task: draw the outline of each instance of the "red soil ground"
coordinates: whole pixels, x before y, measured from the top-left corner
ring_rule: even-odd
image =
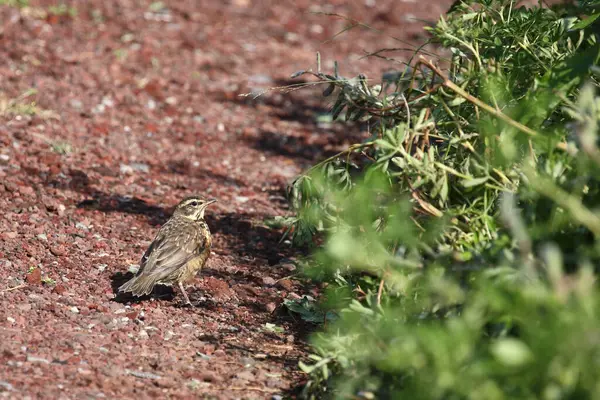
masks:
[[[50,9],[54,2],[31,1],[29,8],[0,7],[0,397],[15,398],[277,398],[291,396],[305,378],[296,364],[308,354],[305,326],[281,309],[282,300],[315,293],[316,289],[302,285],[294,265],[295,251],[279,240],[283,232],[266,227],[264,220],[289,213],[284,196],[285,186],[306,167],[348,144],[348,135],[361,133],[351,126],[318,123],[317,116],[327,111],[327,104],[314,89],[289,93],[272,91],[256,99],[238,95],[295,82],[288,79],[295,70],[315,67],[315,51],[322,51],[323,68],[331,70],[333,60],[339,60],[341,75],[353,76],[362,71],[375,78],[400,64],[372,58],[358,59],[366,53],[383,48],[410,47],[396,39],[423,42],[423,21],[434,22],[451,2],[381,1],[329,1],[327,5],[306,1],[170,1],[162,5],[143,0],[69,2],[73,9]],[[179,307],[179,294],[137,301],[115,298],[114,287],[127,278],[128,267],[136,264],[158,228],[181,197],[196,193],[220,199],[206,217],[214,235],[213,253],[205,270],[188,291],[196,307]],[[384,32],[357,29],[325,42],[349,23],[343,19],[312,13],[318,11],[350,15]],[[385,54],[406,60],[407,51]],[[283,327],[283,332],[271,332],[266,323]]]

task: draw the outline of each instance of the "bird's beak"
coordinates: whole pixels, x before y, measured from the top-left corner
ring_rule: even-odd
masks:
[[[208,205],[212,204],[218,201],[215,199],[210,199],[212,200],[207,200],[209,201],[205,204]]]

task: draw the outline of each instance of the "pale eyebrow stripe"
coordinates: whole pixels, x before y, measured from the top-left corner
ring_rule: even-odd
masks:
[[[187,200],[183,203],[183,205],[187,205],[191,203],[191,202],[198,201],[202,201],[202,199],[198,198],[191,198]]]

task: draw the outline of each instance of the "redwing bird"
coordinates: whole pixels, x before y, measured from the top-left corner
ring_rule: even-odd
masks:
[[[192,196],[184,199],[176,207],[172,216],[161,228],[141,259],[140,268],[135,276],[119,288],[119,292],[130,292],[137,297],[150,294],[157,283],[170,286],[177,284],[183,295],[187,304],[192,305],[183,285],[184,283],[192,280],[205,264],[210,254],[212,242],[211,233],[204,219],[206,207],[217,200],[208,200],[198,196]]]

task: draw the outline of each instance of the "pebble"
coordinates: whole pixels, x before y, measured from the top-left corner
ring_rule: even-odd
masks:
[[[271,302],[269,303],[267,303],[265,307],[266,311],[270,313],[273,313],[277,307],[275,303]]]
[[[41,271],[39,268],[35,268],[35,269],[26,275],[25,279],[27,283],[33,285],[40,284],[42,276]]]
[[[201,352],[197,351],[196,354],[199,357],[204,360],[208,360],[207,361],[211,359],[211,357]]]
[[[243,367],[248,368],[253,366],[257,363],[256,362],[254,359],[247,357],[242,357],[240,360],[240,362],[245,366]]]
[[[276,283],[275,279],[271,277],[267,276],[268,277],[263,277],[262,281],[264,285],[270,286],[274,286]]]
[[[282,263],[284,264],[280,264],[280,267],[286,270],[291,272],[295,270],[296,270],[296,265],[295,265],[292,263]]]
[[[285,290],[290,291],[293,289],[293,282],[287,279],[282,279],[284,280],[280,280],[278,284],[281,288]]]
[[[77,314],[79,313],[79,309],[76,307],[74,306],[70,308],[70,311],[73,313]]]
[[[168,341],[173,338],[174,334],[175,333],[171,331],[167,331],[164,336],[164,340],[167,341]]]
[[[35,192],[34,189],[29,186],[21,186],[19,190],[20,194],[27,197],[32,196],[36,193]]]
[[[71,107],[72,107],[77,110],[79,110],[83,109],[83,105],[82,101],[81,101],[77,99],[71,99],[69,102]]]
[[[66,287],[60,284],[58,284],[54,287],[53,292],[59,295],[61,295],[66,292]]]
[[[150,167],[148,164],[136,162],[134,162],[129,164],[129,166],[134,170],[140,172],[147,173],[150,171]]]
[[[78,229],[85,230],[83,231],[88,231],[89,229],[89,227],[84,224],[80,222],[77,222],[75,226]]]
[[[49,362],[47,359],[30,355],[27,356],[27,360],[28,362],[39,363],[50,364],[50,360]]]
[[[159,375],[157,375],[152,373],[141,371],[137,371],[126,369],[125,372],[129,375],[130,375],[141,378],[150,379],[160,379],[163,378]]]

